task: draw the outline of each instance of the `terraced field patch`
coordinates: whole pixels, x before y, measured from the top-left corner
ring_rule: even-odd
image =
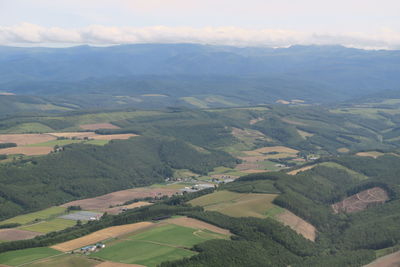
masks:
[[[360,211],[367,209],[370,205],[382,204],[389,200],[389,196],[385,190],[379,187],[374,187],[367,190],[362,191],[358,193],[346,198],[339,202],[332,205],[333,212],[336,213],[344,212],[349,213]]]

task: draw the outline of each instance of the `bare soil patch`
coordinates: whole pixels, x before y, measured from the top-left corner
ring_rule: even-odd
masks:
[[[368,152],[362,152],[356,153],[357,156],[368,157],[376,158],[385,154],[382,153],[377,151],[370,151]]]
[[[13,147],[9,148],[1,149],[0,152],[2,154],[12,155],[15,154],[34,155],[44,155],[49,154],[52,150],[53,152],[53,147]]]
[[[307,239],[312,240],[310,241],[315,241],[316,235],[316,228],[312,225],[306,221],[299,217],[293,213],[287,210],[286,209],[283,213],[276,215],[276,219],[284,224],[288,226],[298,233],[300,234]]]
[[[151,227],[155,224],[154,223],[148,222],[140,222],[138,223],[130,224],[110,227],[97,231],[85,236],[72,240],[52,246],[51,248],[64,252],[67,252],[76,249],[102,241],[108,239],[113,238],[127,234],[136,231]]]
[[[19,240],[30,239],[43,234],[41,233],[35,232],[17,229],[1,229],[0,232],[0,240],[11,241]]]
[[[107,129],[117,129],[121,128],[117,126],[110,123],[98,123],[96,124],[85,124],[78,126],[81,128],[85,130],[90,130]]]
[[[110,205],[114,206],[123,204],[127,201],[132,200],[137,198],[154,197],[159,197],[165,195],[170,196],[180,191],[179,189],[167,188],[157,188],[145,187],[143,188],[139,188],[123,190],[92,198],[85,199],[73,201],[62,205],[62,207],[75,206],[81,206],[85,210],[104,211],[108,209]]]
[[[252,125],[256,124],[256,123],[264,120],[264,118],[258,117],[259,118],[251,119],[249,122],[249,124]]]
[[[337,149],[338,152],[343,153],[348,153],[350,150],[347,148],[344,147],[342,148]]]
[[[332,207],[334,213],[344,212],[349,213],[360,211],[367,209],[369,206],[373,205],[382,204],[389,200],[389,196],[385,190],[379,187],[374,187],[367,190],[362,191],[347,198],[346,198],[340,202],[333,204]]]
[[[125,209],[132,209],[144,206],[151,205],[153,204],[149,202],[140,201],[129,205],[117,206],[118,207],[108,208],[100,211],[106,212],[110,214],[118,214],[124,211],[122,210]]]
[[[309,170],[317,166],[316,164],[314,165],[309,165],[302,168],[298,169],[288,172],[289,175],[295,175],[299,173],[299,172],[303,172],[304,171]]]
[[[165,222],[174,224],[186,227],[197,229],[201,229],[201,230],[205,229],[213,232],[222,234],[230,236],[231,235],[230,231],[211,224],[195,219],[186,217],[185,217],[181,217],[177,218],[174,218],[165,220]]]
[[[250,163],[241,163],[240,165],[239,163],[236,167],[237,170],[241,171],[243,170],[256,169],[260,167],[258,164]]]
[[[19,146],[20,146],[39,143],[46,142],[54,140],[56,140],[56,137],[55,137],[50,134],[1,134],[0,137],[0,143],[15,143]]]
[[[365,267],[399,267],[400,265],[400,251],[394,253],[381,257],[369,264],[364,266]]]

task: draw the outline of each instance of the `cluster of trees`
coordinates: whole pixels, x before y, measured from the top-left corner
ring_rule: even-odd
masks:
[[[0,143],[0,149],[5,148],[15,147],[18,145],[15,143]]]

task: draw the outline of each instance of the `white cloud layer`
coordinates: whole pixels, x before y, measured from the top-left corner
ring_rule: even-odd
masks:
[[[132,27],[115,27],[95,25],[77,29],[67,29],[56,27],[44,27],[27,23],[23,23],[15,26],[0,26],[0,45],[20,45],[37,46],[45,44],[51,46],[84,44],[97,45],[131,44],[144,43],[191,43],[225,45],[242,46],[259,46],[282,47],[299,44],[304,45],[341,45],[349,47],[368,49],[400,49],[400,33],[389,29],[384,29],[374,34],[368,33],[336,33],[325,32],[313,33],[287,30],[265,29],[250,29],[234,27],[208,27],[202,28],[157,26],[136,28]]]

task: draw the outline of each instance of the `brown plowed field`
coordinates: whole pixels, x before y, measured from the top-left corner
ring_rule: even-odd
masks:
[[[54,140],[56,140],[56,137],[50,134],[0,134],[0,143],[15,143],[19,146],[46,142]]]
[[[152,203],[141,201],[134,203],[129,205],[119,206],[111,208],[107,208],[99,211],[106,212],[110,214],[117,214],[121,213],[124,208],[129,209],[133,209],[139,207],[150,205],[152,204]]]
[[[365,267],[399,267],[400,265],[400,251],[394,253],[381,257],[369,264],[364,266]]]
[[[180,191],[179,189],[157,188],[146,187],[142,188],[129,189],[115,192],[93,198],[84,199],[80,200],[73,201],[62,205],[62,207],[75,206],[79,205],[82,209],[87,210],[102,211],[105,209],[109,209],[110,205],[114,206],[123,204],[127,201],[137,198],[154,197],[159,196],[166,195],[170,196]]]
[[[17,154],[32,155],[44,155],[49,154],[52,150],[53,152],[53,147],[12,147],[10,148],[0,149],[0,154],[13,155]]]
[[[96,124],[86,124],[80,125],[80,129],[81,128],[85,130],[90,130],[107,129],[117,129],[121,128],[117,126],[110,123],[100,123]]]
[[[298,233],[302,235],[304,237],[312,241],[315,241],[316,235],[316,228],[312,225],[306,221],[291,212],[287,210],[284,211],[284,212],[275,216],[276,219],[284,224],[288,226]]]
[[[1,229],[0,232],[0,240],[11,241],[19,240],[30,239],[43,234],[41,233],[23,230],[15,229]]]
[[[170,223],[186,227],[197,229],[201,229],[201,230],[205,229],[213,232],[222,234],[230,236],[231,235],[230,231],[211,224],[195,219],[186,217],[185,217],[181,217],[177,218],[174,218],[165,220],[164,222]]]
[[[362,191],[345,199],[340,202],[333,204],[332,207],[334,213],[345,212],[350,213],[365,210],[369,205],[374,204],[382,204],[389,200],[389,197],[386,191],[379,187],[375,187],[370,189]]]
[[[140,230],[151,227],[155,224],[154,223],[148,222],[140,222],[138,223],[130,224],[110,227],[97,231],[85,236],[72,240],[52,246],[51,248],[64,252],[66,252],[103,241],[104,240],[124,235],[130,233],[134,231]]]

